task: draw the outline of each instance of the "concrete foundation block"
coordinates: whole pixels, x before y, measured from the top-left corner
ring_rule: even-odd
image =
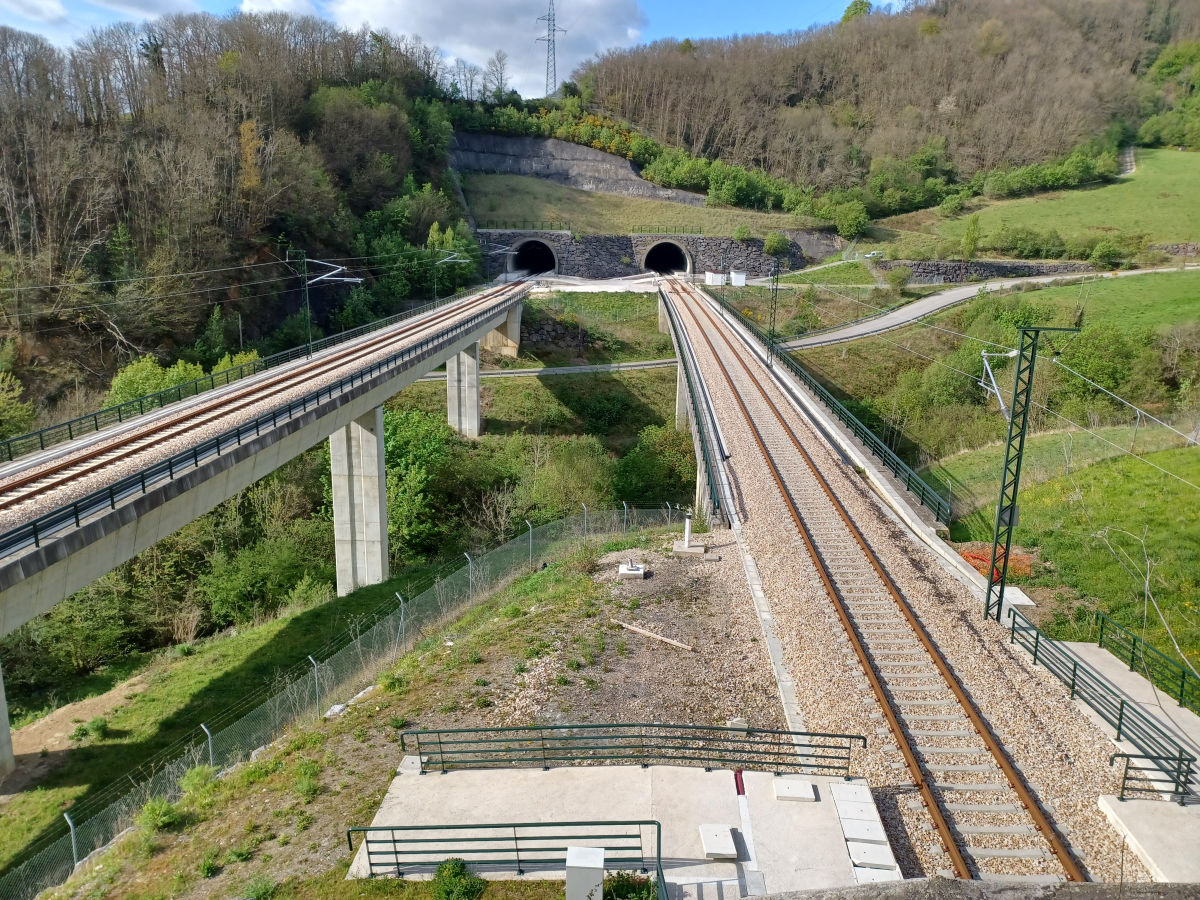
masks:
[[[896,863],[890,848],[886,845],[847,840],[847,847],[854,867],[873,868],[892,870],[896,869]]]
[[[621,580],[642,580],[648,575],[646,566],[641,564],[636,564],[632,563],[619,563],[618,578]]]
[[[701,544],[697,544],[693,542],[689,544],[682,541],[675,541],[673,544],[673,555],[694,558],[703,558],[707,551],[706,545]]]
[[[588,847],[568,847],[566,863],[566,900],[603,900],[604,848]]]
[[[773,783],[776,800],[787,801],[816,802],[815,792],[811,782],[796,779],[782,778],[776,778]]]
[[[738,854],[732,835],[731,826],[719,824],[700,824],[699,829],[705,858],[712,859],[736,859]]]

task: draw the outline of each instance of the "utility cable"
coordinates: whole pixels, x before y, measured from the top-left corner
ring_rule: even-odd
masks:
[[[182,278],[233,271],[238,271],[266,266],[282,264],[283,261],[251,264],[185,273],[175,273],[156,275],[147,275],[116,279],[109,279],[86,282],[62,282],[57,284],[47,285],[0,287],[0,290],[14,292],[37,290],[64,289],[79,287],[118,284],[139,281],[169,278]]]

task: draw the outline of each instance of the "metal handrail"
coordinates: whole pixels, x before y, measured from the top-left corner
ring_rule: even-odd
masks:
[[[685,346],[689,346],[686,336],[671,302],[664,292],[660,290],[659,296],[667,312],[678,362],[684,373],[701,450],[702,459],[713,513],[719,522],[727,519],[721,501],[721,493],[716,472],[719,461],[714,465],[712,441],[707,428],[707,418],[702,415],[702,410],[695,382],[699,377],[699,373],[692,374],[692,358],[683,352]]]
[[[1200,678],[1183,666],[1147,643],[1142,639],[1098,610],[1095,615],[1100,625],[1098,647],[1105,648],[1105,637],[1110,638],[1107,648],[1119,658],[1128,662],[1130,671],[1140,671],[1161,688],[1167,691],[1180,705],[1200,714]]]
[[[662,825],[656,820],[599,820],[595,821],[351,827],[346,832],[349,851],[354,852],[353,836],[362,834],[369,877],[376,877],[376,865],[385,873],[403,877],[406,870],[431,870],[451,858],[465,859],[472,865],[510,868],[520,875],[533,866],[553,870],[565,868],[568,846],[599,846],[605,850],[605,870],[621,870],[627,865],[646,873],[649,867],[642,836],[642,828],[654,828],[654,862],[658,898],[667,900],[661,863],[662,851]],[[402,837],[401,835],[472,831],[472,837]],[[591,829],[604,828],[602,833],[565,833],[563,829]],[[613,828],[637,828],[635,833],[609,833]],[[518,830],[537,831],[554,830],[551,834],[518,834]],[[492,837],[480,832],[496,832]],[[609,849],[620,855],[609,856]]]
[[[1110,756],[1110,768],[1118,758],[1125,760],[1118,800],[1124,800],[1127,793],[1141,794],[1145,793],[1158,794],[1166,793],[1178,798],[1179,805],[1184,805],[1186,796],[1191,793],[1190,782],[1192,775],[1192,759],[1181,754],[1176,757],[1153,756],[1141,754],[1115,753]],[[1153,769],[1130,765],[1134,760],[1152,762]],[[1135,781],[1146,782],[1145,786],[1137,784],[1129,785],[1131,768],[1134,774]],[[1161,773],[1161,777],[1155,777],[1147,773],[1156,770]]]
[[[703,235],[703,228],[699,226],[675,226],[653,225],[646,225],[644,226],[635,226],[631,228],[631,234],[668,234]]]
[[[570,222],[552,221],[514,220],[486,220],[483,224],[478,226],[476,230],[528,231],[561,231],[568,232],[572,230]]]
[[[124,423],[152,411],[247,377],[388,327],[401,321],[421,315],[479,292],[480,288],[474,287],[391,316],[288,350],[207,375],[203,377],[32,432],[0,441],[0,461],[12,461],[25,454],[41,450],[98,431],[113,424]]]
[[[547,770],[553,764],[597,763],[698,765],[707,769],[729,767],[768,771],[798,770],[848,776],[854,744],[866,747],[866,737],[855,735],[797,732],[771,729],[639,723],[599,725],[533,726],[408,731],[401,734],[402,749],[407,752],[411,739],[422,772],[472,768],[536,766]]]
[[[1063,683],[1069,685],[1071,699],[1080,698],[1107,723],[1116,730],[1115,741],[1129,741],[1147,760],[1186,761],[1190,766],[1197,759],[1186,751],[1181,744],[1165,732],[1134,703],[1126,701],[1102,675],[1067,652],[1058,642],[1042,633],[1040,629],[1015,608],[1009,607],[1008,612],[1011,624],[1010,641],[1023,647],[1032,654],[1034,665],[1040,663]],[[1159,768],[1167,778],[1172,777],[1169,769],[1164,762]],[[1192,789],[1184,782],[1183,793],[1190,793]]]
[[[933,511],[938,521],[949,524],[951,516],[950,504],[922,479],[804,368],[779,345],[779,341],[771,339],[763,330],[724,299],[705,288],[706,294],[736,318],[764,347],[772,356],[784,364],[863,444],[875,456],[927,507]]]
[[[188,469],[196,469],[213,457],[236,448],[244,441],[258,437],[261,433],[293,418],[403,362],[426,357],[465,331],[469,331],[526,296],[530,287],[526,287],[437,334],[396,352],[326,386],[228,430],[70,503],[0,535],[0,560],[29,547],[40,547],[43,541],[69,528],[79,528],[91,515],[115,509],[118,502],[137,494],[145,494],[163,482],[172,481]]]

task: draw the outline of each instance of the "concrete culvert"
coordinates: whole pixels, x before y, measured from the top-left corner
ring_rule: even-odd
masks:
[[[529,240],[518,247],[513,262],[513,270],[525,271],[532,275],[537,274],[556,271],[556,260],[553,252],[547,244],[537,240]]]
[[[662,274],[669,274],[688,271],[688,261],[683,249],[676,244],[669,242],[663,242],[653,246],[647,254],[645,261],[645,268]]]

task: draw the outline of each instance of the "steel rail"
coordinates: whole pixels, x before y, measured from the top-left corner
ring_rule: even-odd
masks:
[[[464,304],[435,310],[430,316],[404,322],[394,331],[375,333],[363,343],[341,348],[329,355],[255,383],[245,383],[227,394],[167,415],[162,420],[146,422],[144,427],[133,427],[125,434],[88,448],[83,452],[16,477],[0,485],[0,510],[9,509],[27,501],[41,491],[55,489],[143,451],[147,440],[169,440],[178,435],[163,433],[182,425],[192,428],[204,425],[263,401],[263,395],[279,385],[305,377],[312,378],[331,372],[379,350],[380,346],[416,334],[430,326],[460,315],[503,294],[511,285],[498,289],[486,290],[472,297]],[[5,496],[10,492],[45,481],[61,473],[69,474],[54,483],[12,496]],[[113,451],[125,450],[113,456]],[[83,470],[72,471],[82,465]]]
[[[911,607],[901,594],[792,429],[732,343],[705,307],[702,300],[690,292],[689,286],[680,291],[700,303],[702,311],[744,370],[807,465],[825,494],[907,621],[1018,797],[1072,881],[1085,882],[1086,876],[1004,752],[987,722],[977,709]],[[873,690],[880,702],[905,761],[959,877],[969,877],[969,869],[896,714],[845,606],[832,582],[827,565],[817,552],[810,533],[733,380],[706,331],[701,327],[701,331],[748,423],[763,456],[782,495]],[[689,307],[689,312],[699,327],[701,323]]]

